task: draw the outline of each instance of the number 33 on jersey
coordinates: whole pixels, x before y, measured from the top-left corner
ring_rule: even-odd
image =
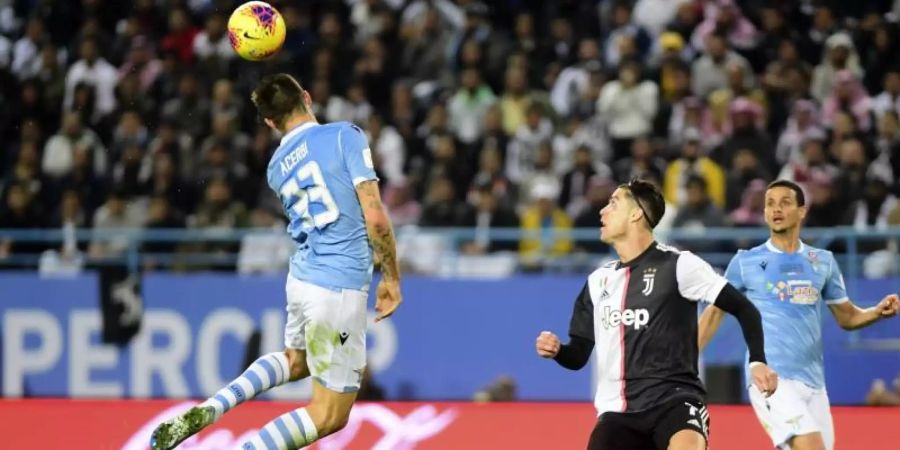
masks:
[[[356,185],[366,180],[377,180],[369,147],[361,129],[346,121],[323,125],[306,123],[293,129],[283,137],[268,166],[267,178],[270,188],[278,194],[289,221],[288,232],[297,245],[297,252],[291,259],[290,272],[296,278],[326,287],[353,289],[363,289],[371,281],[372,261],[363,213],[356,194]]]

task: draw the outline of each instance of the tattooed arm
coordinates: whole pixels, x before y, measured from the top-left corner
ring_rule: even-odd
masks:
[[[379,314],[377,322],[391,315],[402,301],[399,284],[400,275],[396,252],[396,243],[390,220],[382,204],[377,181],[369,180],[359,183],[356,187],[357,194],[365,219],[369,241],[376,259],[380,264],[382,279],[378,286],[376,293],[376,310]]]

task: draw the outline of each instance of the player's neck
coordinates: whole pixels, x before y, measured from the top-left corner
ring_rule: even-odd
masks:
[[[794,253],[798,251],[800,247],[799,230],[800,229],[790,230],[783,233],[770,233],[770,241],[774,247],[785,253]]]
[[[613,243],[613,247],[620,259],[621,263],[626,264],[643,254],[653,243],[654,237],[652,233],[640,231],[642,232],[636,232],[631,236],[629,236],[617,242]]]
[[[285,121],[285,125],[283,131],[282,129],[282,134],[286,134],[297,127],[309,122],[316,123],[316,118],[311,114],[297,114],[292,116]]]

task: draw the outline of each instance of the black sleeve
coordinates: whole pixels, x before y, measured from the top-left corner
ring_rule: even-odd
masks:
[[[714,304],[724,311],[736,317],[741,327],[745,341],[749,350],[749,362],[757,362],[766,363],[764,348],[764,336],[762,326],[761,316],[755,306],[742,294],[734,287],[730,284],[726,284],[717,297]]]
[[[593,350],[594,344],[593,306],[587,281],[575,302],[569,328],[570,343],[561,346],[559,351],[554,360],[562,366],[568,369],[575,370],[581,369],[588,361]]]
[[[594,340],[589,340],[579,336],[570,336],[570,342],[561,346],[559,351],[554,359],[558,364],[565,368],[572,370],[578,370],[584,367],[587,363],[593,350],[594,344]]]

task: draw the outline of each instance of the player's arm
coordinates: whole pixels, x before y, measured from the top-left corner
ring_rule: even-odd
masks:
[[[698,334],[698,342],[700,350],[704,350],[715,334],[720,326],[725,314],[723,310],[714,305],[710,305],[704,310],[699,319]],[[733,286],[739,287],[743,285],[740,266],[740,253],[738,253],[731,260],[726,270],[725,276],[729,283]]]
[[[877,305],[869,308],[860,308],[849,300],[841,303],[827,305],[839,326],[846,330],[854,330],[866,327],[882,319],[895,316],[900,310],[900,301],[897,294],[890,294],[882,299]]]
[[[842,274],[839,267],[831,254],[829,254],[830,270],[821,294],[822,298],[828,306],[838,325],[845,330],[854,330],[866,327],[882,319],[896,316],[900,310],[900,300],[896,294],[887,295],[875,306],[868,308],[860,308],[851,301],[848,296]]]
[[[382,275],[386,280],[399,281],[399,266],[396,255],[396,242],[390,219],[382,203],[377,181],[373,180],[366,180],[356,186],[356,190],[364,216],[370,244],[376,259],[380,264]]]
[[[536,344],[537,353],[543,358],[552,358],[561,366],[571,370],[578,370],[584,367],[589,360],[594,347],[593,330],[593,310],[588,283],[585,284],[581,292],[576,299],[570,323],[569,333],[570,341],[566,344],[562,344],[556,335],[548,331],[544,331],[538,336]]]
[[[726,280],[715,272],[710,265],[697,256],[689,252],[682,252],[676,266],[676,274],[679,291],[684,298],[695,301],[711,303],[725,312],[735,316],[739,323],[750,354],[749,363],[754,385],[767,396],[774,392],[777,386],[777,375],[766,365],[763,330],[761,316],[752,302]]]

